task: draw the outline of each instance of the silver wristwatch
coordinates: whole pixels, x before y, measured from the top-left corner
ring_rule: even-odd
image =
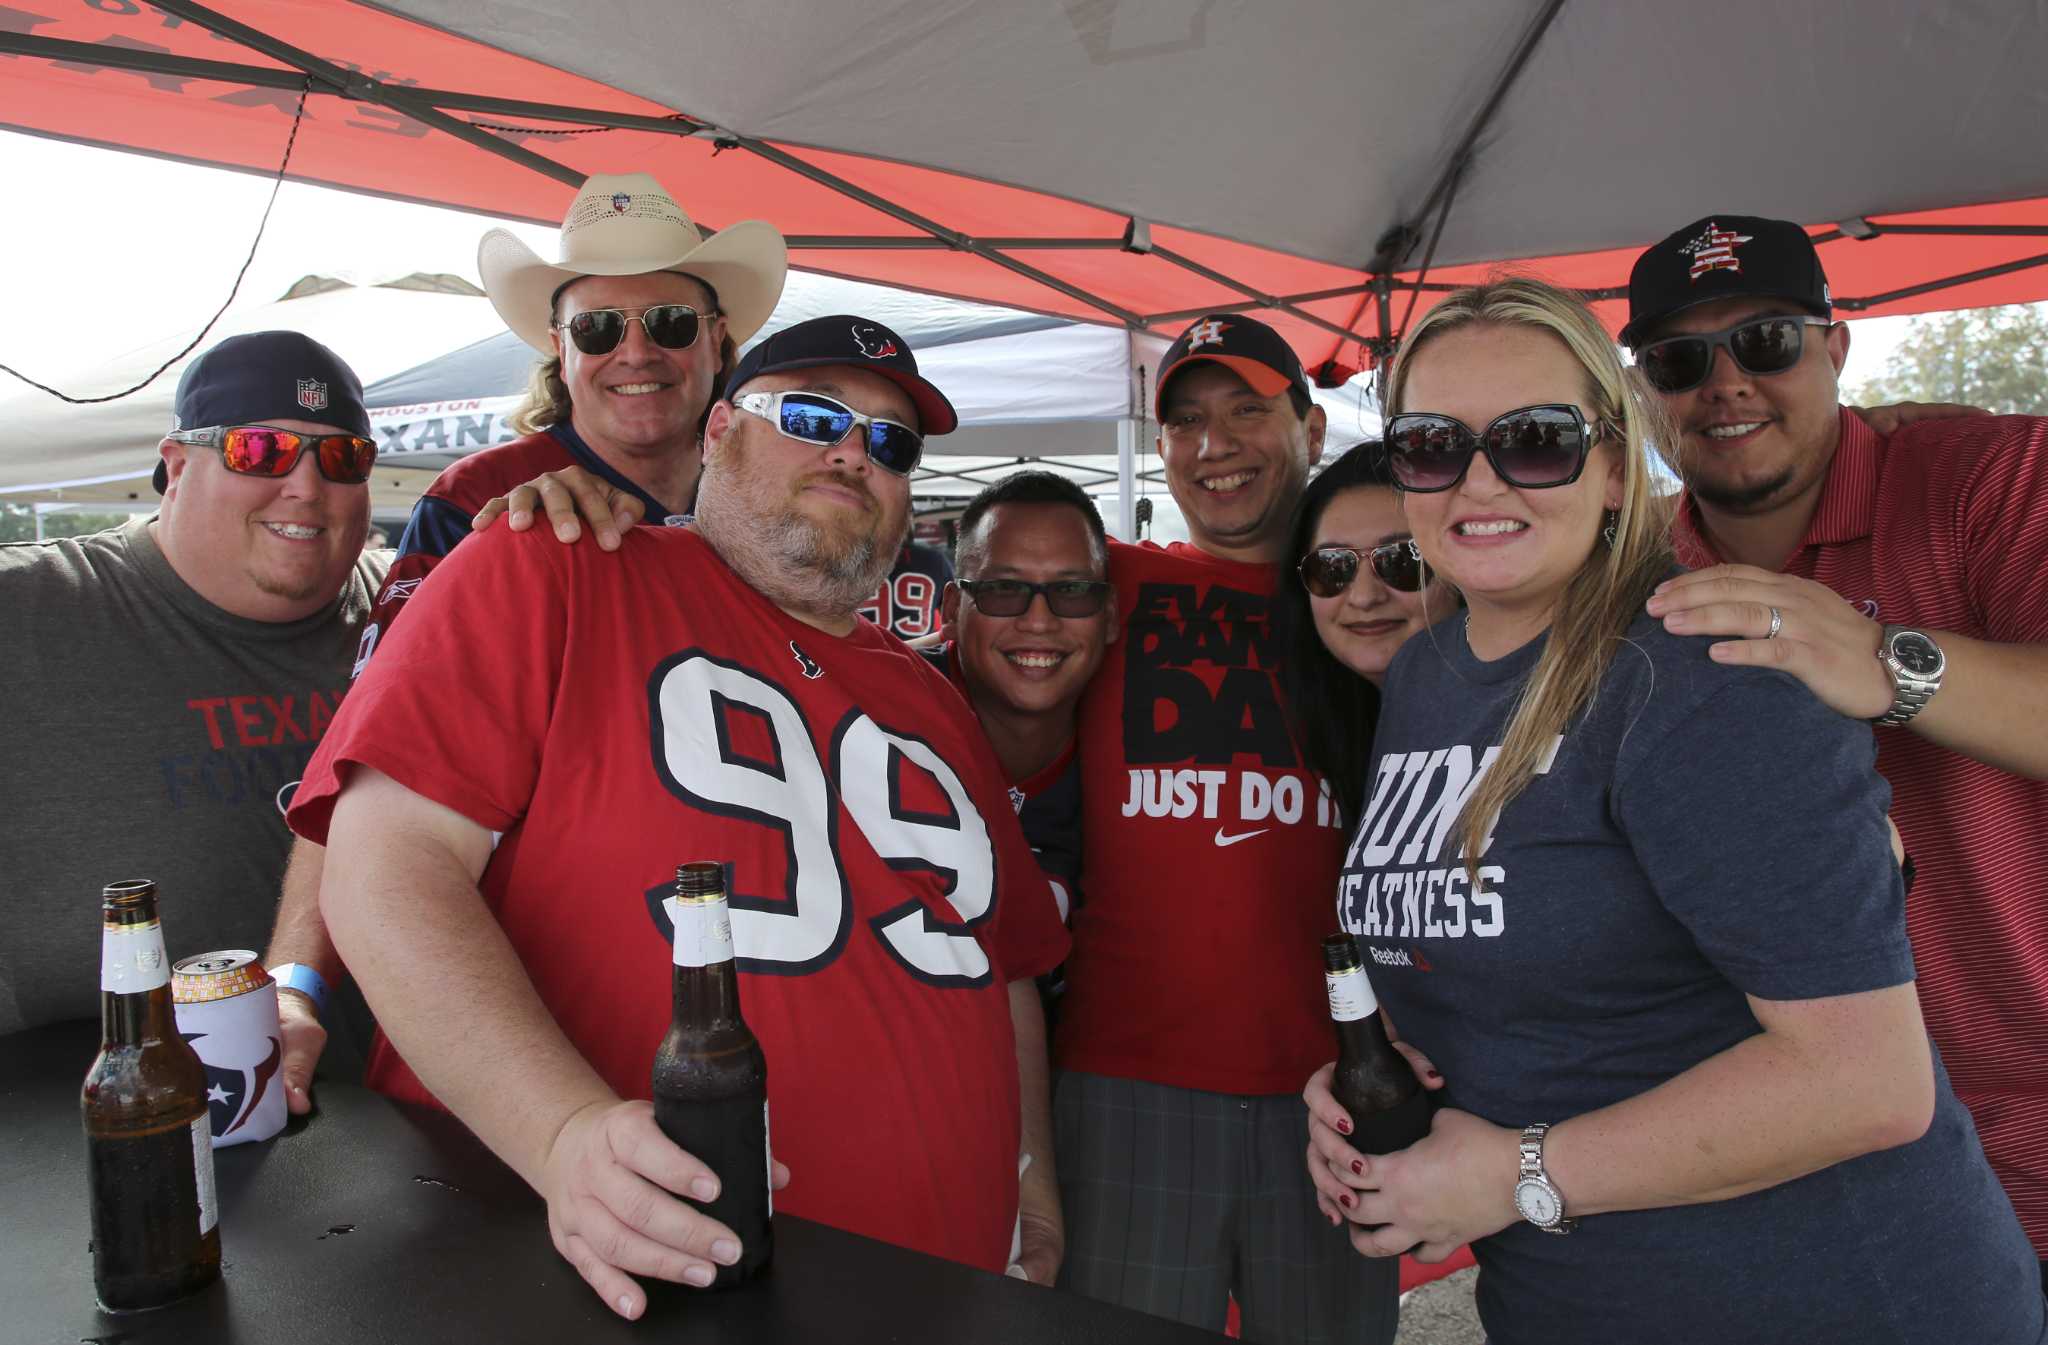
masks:
[[[1940,689],[1946,665],[1944,654],[1932,638],[1923,631],[1898,625],[1885,625],[1877,655],[1893,679],[1894,696],[1891,708],[1870,722],[1879,725],[1894,726],[1906,724],[1927,704]]]
[[[1515,1206],[1522,1217],[1540,1230],[1555,1234],[1568,1234],[1576,1227],[1577,1221],[1566,1216],[1564,1197],[1549,1179],[1543,1166],[1543,1146],[1548,1124],[1540,1123],[1527,1126],[1521,1134],[1519,1177],[1514,1192]]]

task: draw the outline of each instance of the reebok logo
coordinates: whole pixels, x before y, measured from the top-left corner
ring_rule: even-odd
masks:
[[[1400,967],[1413,968],[1416,964],[1405,949],[1385,949],[1369,946],[1366,950],[1376,965],[1388,967]]]

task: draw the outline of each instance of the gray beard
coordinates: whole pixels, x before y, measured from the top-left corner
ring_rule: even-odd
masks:
[[[824,530],[808,518],[792,513],[756,528],[742,521],[728,530],[715,507],[697,517],[696,528],[714,550],[751,587],[785,610],[798,610],[831,620],[851,620],[859,609],[873,599],[894,563],[898,545],[883,547],[875,537],[864,538],[838,555],[830,554]]]

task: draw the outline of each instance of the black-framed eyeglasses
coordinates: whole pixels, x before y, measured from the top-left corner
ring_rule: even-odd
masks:
[[[1635,361],[1652,387],[1662,393],[1685,392],[1702,385],[1710,375],[1715,349],[1725,349],[1740,369],[1753,375],[1767,376],[1786,372],[1797,364],[1803,351],[1803,333],[1806,326],[1832,327],[1830,320],[1808,315],[1777,315],[1750,319],[1717,332],[1684,334],[1649,343],[1635,353]]]
[[[1588,423],[1582,411],[1572,404],[1541,404],[1508,411],[1477,433],[1456,418],[1436,413],[1404,412],[1389,418],[1384,436],[1392,476],[1400,489],[1420,494],[1450,490],[1463,478],[1475,453],[1483,450],[1499,479],[1516,488],[1537,489],[1565,486],[1578,480],[1591,447],[1604,431],[1602,425]]]
[[[1389,589],[1406,593],[1419,592],[1427,581],[1420,549],[1412,539],[1402,539],[1374,547],[1363,553],[1348,545],[1329,545],[1316,548],[1302,558],[1296,570],[1309,594],[1319,598],[1333,598],[1343,594],[1366,566]]]
[[[1028,611],[1035,597],[1042,594],[1053,616],[1070,619],[1094,617],[1104,610],[1113,588],[1109,582],[1089,580],[1060,580],[1038,583],[1015,579],[957,580],[981,613],[994,617],[1020,617]]]
[[[374,440],[350,434],[313,434],[262,425],[240,425],[198,428],[171,432],[162,437],[169,441],[215,449],[221,453],[223,464],[231,473],[280,479],[292,473],[305,449],[312,448],[321,474],[335,484],[356,485],[370,480],[378,449]]]
[[[856,428],[865,428],[864,443],[867,458],[879,468],[900,476],[908,476],[920,462],[924,443],[921,433],[898,422],[866,416],[833,398],[814,392],[789,391],[773,393],[759,392],[744,393],[731,399],[735,407],[773,423],[784,436],[818,446],[835,446]]]
[[[665,349],[676,350],[689,348],[696,343],[709,319],[720,315],[715,311],[703,313],[688,304],[656,304],[640,309],[599,308],[583,310],[557,325],[568,333],[571,341],[581,353],[594,356],[611,353],[620,345],[631,322],[640,322],[649,341]]]

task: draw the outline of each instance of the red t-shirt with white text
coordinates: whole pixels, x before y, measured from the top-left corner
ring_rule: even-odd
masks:
[[[319,841],[348,767],[366,764],[502,836],[479,886],[563,1032],[622,1097],[648,1097],[651,1061],[670,1020],[670,945],[661,907],[680,861],[711,858],[731,863],[731,908],[744,1014],[767,1052],[774,1152],[794,1173],[778,1209],[941,1256],[1000,1271],[1016,1216],[1020,1097],[1006,983],[1056,966],[1067,946],[1048,888],[1019,832],[993,755],[961,700],[918,654],[865,621],[841,639],[791,619],[742,582],[693,530],[638,527],[616,555],[492,529],[455,549],[354,687],[295,799],[291,824]],[[432,1098],[382,1038],[370,1066],[372,1086],[408,1101]]]
[[[1083,697],[1080,735],[1085,905],[1077,912],[1057,1054],[1062,1068],[1244,1096],[1295,1093],[1333,1051],[1319,940],[1330,932],[1344,839],[1336,805],[1317,776],[1300,762],[1281,709],[1269,615],[1277,568],[1218,559],[1190,545],[1111,544],[1110,564],[1123,630]]]

